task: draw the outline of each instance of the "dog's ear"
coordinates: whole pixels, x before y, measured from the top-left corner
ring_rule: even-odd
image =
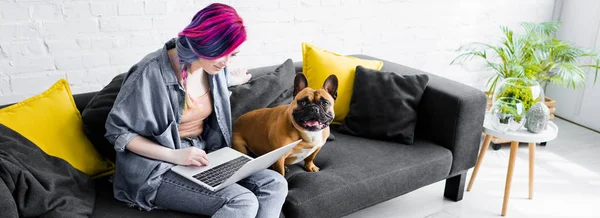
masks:
[[[293,97],[295,98],[296,95],[305,88],[308,87],[308,82],[304,74],[302,73],[297,73],[294,80],[294,84]]]
[[[337,95],[338,81],[337,76],[333,74],[331,74],[325,81],[323,85],[323,89],[325,89],[333,98],[335,100],[337,99]]]

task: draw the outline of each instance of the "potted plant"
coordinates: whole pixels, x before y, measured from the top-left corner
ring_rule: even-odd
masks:
[[[584,68],[591,68],[595,70],[594,84],[597,78],[600,62],[600,56],[598,52],[590,49],[580,47],[566,41],[560,40],[553,37],[560,26],[560,22],[544,22],[540,23],[521,23],[524,30],[520,35],[505,26],[501,26],[503,34],[501,41],[497,46],[479,42],[471,43],[461,47],[456,51],[460,53],[450,64],[454,64],[477,58],[484,59],[486,67],[494,71],[495,75],[490,78],[487,84],[489,88],[487,93],[490,100],[495,89],[500,80],[508,78],[527,78],[538,82],[544,89],[550,83],[577,89],[585,85],[586,77]],[[555,102],[546,97],[545,102],[553,114]],[[579,64],[585,61],[593,64]],[[591,60],[582,60],[587,57]]]

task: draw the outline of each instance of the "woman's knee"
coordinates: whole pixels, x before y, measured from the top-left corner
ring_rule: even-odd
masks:
[[[285,195],[287,195],[288,189],[288,183],[286,179],[280,174],[275,172],[275,174],[273,177],[273,186],[281,193],[285,193]]]
[[[236,208],[242,210],[244,214],[250,215],[254,214],[255,217],[259,207],[259,203],[257,198],[255,194],[249,191],[246,191],[232,198],[226,203],[228,207]]]
[[[288,183],[286,179],[280,174],[272,170],[266,170],[262,172],[267,181],[266,183],[262,184],[261,190],[264,191],[277,195],[287,196],[288,190]]]

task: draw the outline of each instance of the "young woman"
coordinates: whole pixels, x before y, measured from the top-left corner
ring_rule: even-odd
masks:
[[[242,20],[234,9],[227,5],[214,3],[199,11],[193,18],[191,23],[176,38],[166,43],[164,47],[148,55],[130,69],[106,122],[106,137],[114,146],[117,151],[115,174],[113,180],[115,198],[119,200],[146,210],[157,208],[163,208],[216,217],[278,217],[287,194],[287,182],[281,175],[271,170],[264,170],[214,193],[170,171],[174,165],[208,165],[206,154],[224,147],[230,147],[232,122],[228,86],[244,83],[250,79],[250,75],[245,72],[230,74],[227,69],[228,64],[238,52],[238,48],[246,39],[246,32]]]

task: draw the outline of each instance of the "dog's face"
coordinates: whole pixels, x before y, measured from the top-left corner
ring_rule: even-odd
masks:
[[[334,110],[334,102],[337,97],[337,91],[338,81],[336,75],[330,75],[325,81],[322,88],[318,90],[313,89],[308,87],[308,83],[306,78],[302,73],[298,73],[294,81],[294,99],[290,105],[291,109],[291,119],[295,128],[302,131],[319,131],[328,127],[333,120],[335,115]]]

